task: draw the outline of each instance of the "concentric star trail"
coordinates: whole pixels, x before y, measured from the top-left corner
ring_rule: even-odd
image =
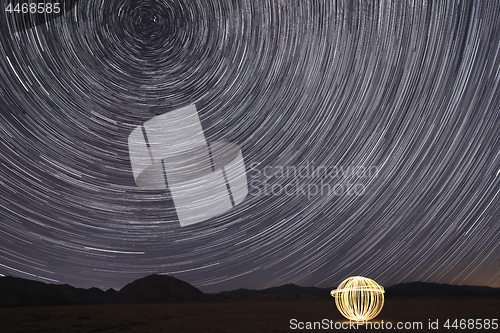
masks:
[[[152,273],[171,274],[208,292],[242,288],[263,288],[287,283],[333,287],[349,276],[366,276],[385,286],[416,280],[445,283],[500,286],[500,31],[500,4],[495,1],[425,1],[149,0],[89,0],[60,6],[69,10],[49,21],[23,26],[18,14],[1,11],[0,33],[0,274],[84,287],[119,288],[132,280]],[[249,196],[226,214],[181,229],[171,197],[166,191],[141,189],[134,182],[126,141],[133,129],[156,116],[195,102],[207,142],[230,141],[241,147],[249,179]],[[358,169],[376,173],[343,172]]]

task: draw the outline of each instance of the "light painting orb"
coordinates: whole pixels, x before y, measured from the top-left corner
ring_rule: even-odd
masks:
[[[344,317],[352,321],[360,322],[364,321],[368,321],[376,317],[382,309],[384,302],[384,288],[374,281],[368,278],[357,276],[351,277],[343,281],[336,290],[332,290],[330,295],[334,297],[338,309]]]

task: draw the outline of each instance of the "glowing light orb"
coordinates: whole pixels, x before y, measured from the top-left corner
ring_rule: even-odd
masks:
[[[351,277],[343,281],[336,290],[332,290],[330,295],[334,297],[338,309],[344,317],[350,320],[358,322],[371,320],[377,316],[383,308],[384,300],[384,288],[371,279],[358,276],[354,277]]]

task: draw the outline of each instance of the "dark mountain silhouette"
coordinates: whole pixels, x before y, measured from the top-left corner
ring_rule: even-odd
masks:
[[[64,285],[46,284],[42,282],[35,281],[7,276],[0,278],[0,306],[40,305],[59,305],[82,304],[110,303],[116,291],[111,289],[105,292],[97,288],[84,289],[80,288],[75,288],[66,284]]]
[[[402,283],[385,288],[385,297],[389,299],[394,298],[430,298],[453,297],[500,297],[500,288],[496,288],[481,286],[454,285],[422,282],[413,282],[409,283]],[[219,295],[232,299],[232,298],[251,297],[258,295],[270,295],[279,296],[288,295],[292,296],[301,295],[307,295],[319,297],[330,297],[330,291],[337,288],[302,287],[292,284],[260,290],[239,289],[231,291],[224,291],[218,294]]]
[[[494,288],[483,286],[454,285],[422,282],[411,282],[409,283],[402,283],[385,288],[386,294],[386,298],[431,298],[454,297],[500,297],[500,288]]]
[[[206,294],[189,284],[170,276],[160,275],[150,275],[128,284],[119,291],[111,289],[104,291],[97,288],[83,289],[65,285],[48,284],[41,282],[7,276],[0,278],[0,307],[17,306],[58,305],[134,303],[201,302],[208,301],[221,301],[233,299],[269,301],[276,300],[289,300],[322,297],[331,297],[330,292],[333,288],[303,287],[291,284],[260,290],[241,289],[213,294]],[[416,282],[398,284],[385,288],[385,298],[433,298],[466,297],[500,297],[500,288],[496,288],[477,286],[460,286],[444,284]]]
[[[321,297],[330,297],[330,291],[335,288],[300,287],[294,284],[288,284],[281,286],[277,287],[273,287],[261,290],[252,290],[243,288],[231,291],[224,291],[219,293],[218,295],[223,296],[227,298],[236,298],[253,296],[260,295],[268,295],[279,296],[288,295],[292,296],[299,295],[307,295]]]
[[[202,301],[214,299],[213,297],[202,292],[186,282],[182,281],[170,276],[160,275],[151,275],[137,280],[124,286],[117,294],[117,300],[121,302],[142,303],[169,302],[196,301]]]

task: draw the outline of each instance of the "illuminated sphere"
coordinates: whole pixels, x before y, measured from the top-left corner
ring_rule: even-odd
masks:
[[[343,281],[336,290],[332,290],[330,295],[334,297],[338,309],[344,317],[352,321],[358,322],[371,320],[377,316],[383,308],[384,300],[384,288],[371,279],[358,276],[354,277],[351,277]]]

